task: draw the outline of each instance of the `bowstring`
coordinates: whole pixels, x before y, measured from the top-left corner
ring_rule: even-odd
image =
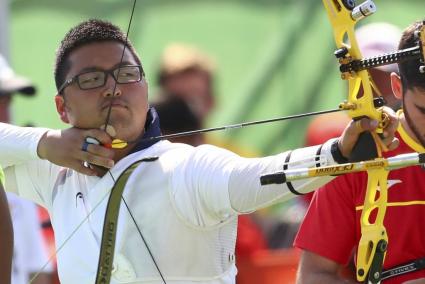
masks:
[[[166,282],[160,269],[143,235],[141,230],[136,221],[123,195],[121,195],[121,199],[122,199],[129,214],[145,246],[163,282],[166,284]],[[129,22],[127,28],[124,47],[122,52],[120,61],[119,66],[122,64],[126,49],[128,45],[128,39],[135,9],[136,4],[137,0],[133,0],[133,4],[132,8]],[[112,93],[112,98],[111,98],[106,117],[103,130],[106,132],[109,122],[112,110],[113,103],[115,99],[115,93],[118,82],[116,78],[115,80],[114,87]],[[116,181],[109,168],[107,171],[111,177],[115,185]],[[116,76],[118,78],[121,71],[120,67]],[[110,189],[109,193],[112,191]]]

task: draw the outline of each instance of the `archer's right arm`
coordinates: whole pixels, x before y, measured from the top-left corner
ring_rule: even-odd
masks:
[[[81,146],[87,136],[94,137],[101,141],[102,137],[98,133],[103,131],[97,130],[84,130],[72,128],[65,130],[54,130],[42,128],[19,127],[4,123],[0,123],[0,161],[2,161],[6,178],[6,187],[8,191],[12,191],[24,197],[43,205],[47,204],[50,196],[49,192],[56,180],[60,171],[65,167],[74,169],[78,167],[85,169],[82,165],[84,161],[91,161],[91,156],[97,156],[97,154],[89,153],[82,151]],[[97,145],[91,145],[89,151],[95,151]]]
[[[4,123],[0,123],[0,158],[4,168],[38,160],[46,160],[59,166],[73,169],[81,173],[91,175],[96,174],[91,170],[83,166],[83,162],[105,167],[110,168],[112,154],[110,149],[97,145],[91,144],[87,151],[83,151],[82,146],[87,137],[92,137],[98,140],[102,144],[111,144],[111,138],[103,131],[96,129],[84,129],[70,128],[63,130],[54,130],[45,128],[31,127],[19,127]]]

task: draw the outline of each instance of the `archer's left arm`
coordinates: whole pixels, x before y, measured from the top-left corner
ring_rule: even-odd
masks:
[[[261,158],[242,158],[227,150],[207,145],[197,147],[173,172],[172,189],[176,208],[180,208],[181,214],[189,219],[194,219],[190,216],[204,216],[204,220],[191,220],[199,225],[211,225],[219,223],[236,214],[249,213],[261,208],[296,197],[297,195],[307,193],[316,189],[330,181],[334,177],[316,177],[287,183],[262,186],[259,179],[264,174],[299,168],[306,168],[336,164],[334,149],[338,148],[340,152],[349,154],[359,135],[362,131],[375,126],[368,119],[364,119],[359,123],[350,123],[342,137],[338,140],[330,140],[322,145],[298,149],[273,156]],[[392,122],[387,135],[387,141],[393,141],[394,133]],[[187,207],[187,198],[194,199],[190,202],[197,206]]]
[[[298,195],[310,192],[320,187],[333,179],[333,177],[329,176],[318,178],[312,178],[281,184],[277,184],[262,186],[259,185],[260,176],[266,173],[270,173],[299,168],[309,168],[318,167],[347,162],[355,145],[361,133],[365,131],[374,131],[378,125],[376,121],[365,118],[358,121],[351,121],[347,126],[340,138],[336,140],[331,140],[319,146],[298,149],[272,157],[255,160],[249,160],[245,163],[236,164],[229,178],[229,191],[230,201],[233,209],[240,213],[248,213],[259,208],[267,206],[277,202],[285,201]],[[382,143],[390,150],[398,146],[398,139],[394,137],[398,124],[398,119],[395,114],[391,109],[387,108],[384,111],[388,118],[388,122],[384,130]]]

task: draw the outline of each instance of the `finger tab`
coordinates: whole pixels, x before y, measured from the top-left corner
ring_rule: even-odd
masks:
[[[96,138],[90,137],[86,137],[85,139],[85,143],[86,142],[89,144],[93,144],[100,145],[100,143]]]
[[[103,125],[99,128],[107,133],[112,137],[115,137],[116,136],[116,132],[114,127],[113,126],[108,124],[107,126]]]
[[[116,149],[120,149],[125,148],[128,144],[128,143],[122,140],[118,139],[114,139],[112,142],[112,148]]]

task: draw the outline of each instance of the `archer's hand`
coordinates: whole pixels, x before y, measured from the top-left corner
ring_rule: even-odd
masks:
[[[87,130],[75,128],[70,128],[65,130],[51,130],[46,133],[39,142],[37,151],[40,158],[45,159],[57,165],[73,169],[81,173],[88,175],[96,175],[96,171],[92,168],[84,166],[85,163],[106,168],[111,168],[114,164],[113,158],[114,154],[113,150],[102,145],[110,145],[113,139],[104,131],[97,129],[91,129]],[[86,151],[83,149],[83,145],[87,137],[92,137],[99,141],[101,145],[92,144],[88,144]]]
[[[338,146],[343,156],[347,158],[350,157],[352,151],[361,133],[367,131],[375,131],[378,125],[377,121],[366,118],[362,118],[361,120],[355,121],[351,121],[344,131],[339,140]],[[399,146],[399,140],[395,136],[399,121],[398,118],[393,110],[387,107],[384,107],[384,112],[388,117],[389,121],[387,125],[384,129],[381,139],[382,139],[383,144],[387,146],[388,150],[393,150]]]

